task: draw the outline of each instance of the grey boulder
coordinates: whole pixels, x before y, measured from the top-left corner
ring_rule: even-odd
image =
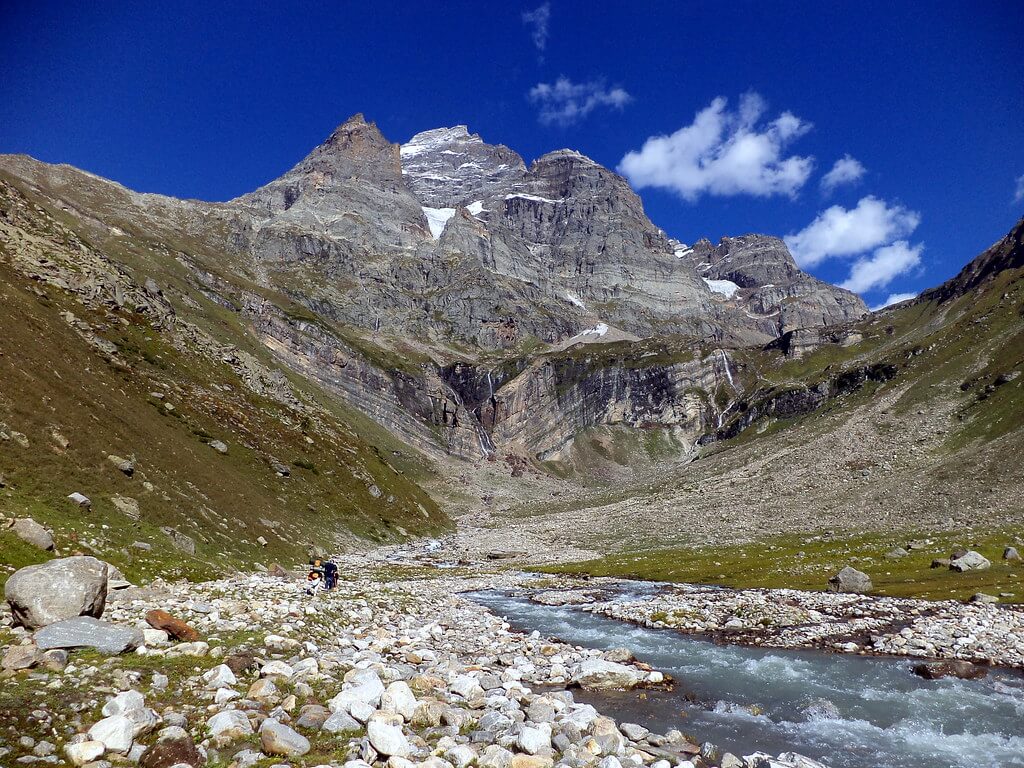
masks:
[[[21,539],[27,543],[40,549],[47,551],[54,550],[54,541],[52,535],[44,527],[34,520],[30,518],[22,518],[15,521],[12,527],[12,531]]]
[[[108,564],[95,558],[84,555],[52,560],[43,564],[24,567],[10,577],[5,587],[5,597],[10,606],[16,623],[30,629],[36,629],[53,623],[80,616],[101,617],[105,605],[108,585]]]
[[[966,552],[961,556],[951,560],[949,569],[959,572],[982,570],[989,568],[991,564],[989,560],[977,552],[972,550]]]
[[[260,729],[260,737],[262,749],[265,754],[283,756],[287,757],[304,755],[309,751],[311,746],[309,740],[288,726],[273,719],[266,719]]]
[[[596,659],[587,659],[580,663],[573,678],[575,682],[585,689],[595,690],[612,689],[632,689],[642,682],[643,676],[637,668],[623,664]]]
[[[872,590],[872,583],[870,577],[865,573],[849,566],[846,566],[835,575],[829,579],[829,591],[835,592],[862,593]]]
[[[45,650],[91,647],[106,655],[115,655],[136,649],[145,642],[142,632],[136,629],[116,625],[87,616],[81,616],[47,625],[35,633],[34,639],[39,648]]]

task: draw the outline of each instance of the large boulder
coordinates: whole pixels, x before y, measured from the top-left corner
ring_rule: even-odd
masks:
[[[845,566],[835,575],[829,579],[829,591],[836,592],[859,593],[864,593],[872,590],[872,583],[870,577],[865,573],[849,566]]]
[[[971,550],[958,557],[951,560],[949,568],[954,571],[961,572],[981,570],[988,569],[991,565],[989,560],[976,551]]]
[[[46,551],[50,551],[54,549],[54,541],[52,536],[49,531],[33,519],[29,518],[16,519],[12,527],[12,531],[21,539],[27,543],[38,548]]]
[[[594,690],[611,689],[630,689],[635,687],[643,681],[643,674],[635,667],[599,659],[587,659],[580,663],[573,677],[573,681],[586,689]]]
[[[29,629],[35,629],[78,616],[101,617],[105,605],[108,586],[108,564],[89,556],[72,556],[18,569],[8,580],[5,587],[5,597],[11,608],[15,622]]]
[[[80,616],[44,626],[34,634],[34,640],[39,648],[45,650],[54,649],[93,648],[103,654],[115,655],[134,650],[144,644],[144,638],[140,630],[104,622],[89,616]]]

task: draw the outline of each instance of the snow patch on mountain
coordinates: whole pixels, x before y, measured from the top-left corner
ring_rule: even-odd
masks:
[[[537,202],[554,204],[564,202],[565,198],[554,199],[523,193],[513,193],[505,196],[505,200],[509,200],[519,198]]]
[[[566,297],[570,302],[581,309],[581,310],[586,311],[586,307],[582,300],[571,293],[567,291]]]
[[[729,280],[719,280],[702,278],[711,291],[722,295],[731,300],[740,288],[738,284]]]
[[[447,223],[454,215],[457,209],[453,208],[433,208],[424,206],[422,209],[427,219],[431,234],[434,240],[439,239],[444,230]]]

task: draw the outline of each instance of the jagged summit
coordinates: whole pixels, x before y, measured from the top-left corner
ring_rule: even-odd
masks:
[[[519,155],[504,145],[487,145],[478,134],[471,134],[465,124],[421,132],[402,145],[400,152],[403,173],[409,186],[424,206],[435,208],[465,207],[492,196],[501,189],[505,189],[525,172],[525,164]]]
[[[545,153],[537,158],[531,166],[538,164],[563,160],[574,161],[579,161],[583,163],[597,166],[599,164],[591,158],[576,150],[566,148],[562,148]]]
[[[472,143],[483,144],[482,140],[478,134],[470,134],[467,125],[459,125],[450,127],[442,127],[421,132],[416,134],[407,142],[401,146],[401,155],[403,160],[412,158],[420,154],[446,148],[455,143]]]

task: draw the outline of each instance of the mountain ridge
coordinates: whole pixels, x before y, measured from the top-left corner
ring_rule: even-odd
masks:
[[[573,151],[548,152],[527,166],[509,148],[485,143],[465,127],[420,132],[416,151],[404,153],[361,116],[345,123],[279,178],[224,204],[142,194],[69,166],[49,166],[23,156],[0,156],[0,174],[10,193],[4,198],[2,256],[12,269],[11,290],[26,291],[25,280],[46,282],[99,314],[80,332],[93,352],[127,360],[139,355],[138,343],[116,334],[118,325],[138,323],[137,308],[159,296],[174,327],[148,320],[153,343],[171,343],[177,354],[227,367],[253,396],[272,399],[291,390],[300,404],[311,396],[356,430],[381,457],[376,473],[396,463],[414,479],[393,502],[374,500],[387,525],[367,520],[360,535],[389,536],[445,524],[433,511],[417,526],[394,520],[412,515],[416,521],[416,488],[427,489],[446,512],[522,506],[526,500],[618,484],[644,498],[638,484],[650,471],[685,477],[692,463],[724,461],[733,448],[767,440],[875,393],[904,387],[916,373],[899,355],[928,358],[896,342],[942,330],[957,344],[969,327],[961,319],[964,290],[988,295],[990,288],[1019,267],[1019,226],[963,272],[965,276],[936,313],[932,295],[872,316],[855,296],[801,272],[781,239],[752,233],[689,245],[672,240],[646,217],[641,200],[621,177]],[[961,377],[997,388],[964,412],[987,413],[993,407],[1010,409],[982,439],[1013,440],[1016,384],[994,385],[999,373]],[[450,198],[438,196],[447,188],[411,177],[448,174]],[[113,268],[133,287],[114,289],[105,275]],[[53,257],[33,244],[43,231]],[[959,351],[958,367],[982,349]],[[90,286],[108,286],[95,306]],[[274,408],[297,407],[286,396]]]

